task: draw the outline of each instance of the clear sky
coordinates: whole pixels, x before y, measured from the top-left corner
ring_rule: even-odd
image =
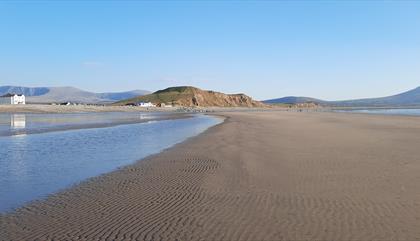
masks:
[[[144,1],[61,1],[57,2],[49,1],[0,1],[0,85],[49,86],[72,86],[92,91],[118,91],[136,89],[156,90],[175,85],[189,85],[231,93],[242,92],[261,100],[289,95],[309,96],[331,100],[389,95],[420,86],[420,1],[393,2],[373,1],[350,1],[344,2],[324,1],[228,1],[164,1],[160,2]]]

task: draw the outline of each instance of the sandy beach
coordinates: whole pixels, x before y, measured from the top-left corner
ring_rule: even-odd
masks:
[[[162,112],[169,113],[167,112],[186,113],[198,113],[229,112],[244,112],[267,111],[323,111],[331,109],[329,108],[290,108],[282,106],[273,107],[269,106],[260,108],[256,107],[251,108],[247,107],[184,107],[180,106],[176,107],[151,107],[129,106],[120,106],[106,105],[102,106],[98,105],[52,105],[30,104],[24,105],[0,105],[0,113],[12,113],[16,114],[18,113],[53,114],[76,113],[92,113],[115,112]]]
[[[338,113],[296,112],[267,112],[242,112],[220,113],[227,118],[224,123],[213,127],[204,133],[163,152],[99,177],[92,178],[78,185],[0,217],[0,240],[240,240],[420,240],[420,117],[388,116]]]
[[[94,105],[53,105],[29,104],[24,105],[0,105],[0,113],[69,113],[92,112],[128,112],[149,111],[153,112],[164,111],[174,111],[176,108],[149,108],[133,106],[112,106],[108,105],[104,106]]]

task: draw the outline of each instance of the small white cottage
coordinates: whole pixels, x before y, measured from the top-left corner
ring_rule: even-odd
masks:
[[[155,105],[153,103],[149,102],[140,102],[138,105],[138,106],[143,107],[154,107]]]
[[[25,104],[26,104],[25,97],[25,95],[11,94],[10,93],[2,96],[0,96],[0,104],[12,105]]]

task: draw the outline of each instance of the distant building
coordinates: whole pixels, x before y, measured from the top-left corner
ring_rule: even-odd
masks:
[[[138,103],[138,106],[143,107],[154,107],[155,105],[153,103],[149,102],[142,102]]]
[[[9,105],[15,105],[22,104],[26,104],[25,97],[25,95],[11,94],[10,93],[2,96],[0,96],[0,104]]]

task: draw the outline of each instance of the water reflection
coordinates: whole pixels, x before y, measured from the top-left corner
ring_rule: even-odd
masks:
[[[10,124],[11,128],[16,129],[21,129],[26,127],[26,115],[24,114],[13,114],[12,116],[11,114],[11,119]]]
[[[26,179],[27,175],[27,167],[25,161],[25,156],[28,150],[31,150],[28,146],[28,141],[25,134],[21,134],[23,135],[17,135],[10,138],[11,145],[10,151],[5,156],[9,162],[9,173],[13,178],[14,179],[19,179],[23,180]]]
[[[193,118],[159,121],[152,121],[142,123],[101,128],[82,129],[67,131],[48,132],[36,134],[15,135],[25,133],[25,129],[17,129],[12,136],[0,136],[0,215],[27,202],[44,196],[67,187],[91,177],[111,171],[118,167],[129,164],[146,156],[154,154],[201,132],[212,126],[221,122],[221,120],[206,116],[197,116]],[[11,126],[22,126],[22,122],[25,118],[13,116]],[[32,128],[31,114],[26,114],[26,128]],[[0,123],[9,122],[9,116],[5,119],[0,117]],[[8,130],[12,128],[7,125]]]
[[[347,112],[356,113],[373,114],[392,115],[403,115],[416,116],[420,116],[420,109],[405,109],[399,108],[395,109],[377,108],[379,109],[357,109],[341,110],[337,110],[337,112]]]
[[[168,113],[128,113],[112,112],[110,113],[78,113],[56,114],[34,114],[30,113],[26,114],[18,114],[0,113],[0,136],[6,136],[41,133],[47,132],[74,129],[93,128],[104,127],[122,124],[137,123],[146,122],[150,120],[159,120],[169,118],[169,116],[174,114]]]

